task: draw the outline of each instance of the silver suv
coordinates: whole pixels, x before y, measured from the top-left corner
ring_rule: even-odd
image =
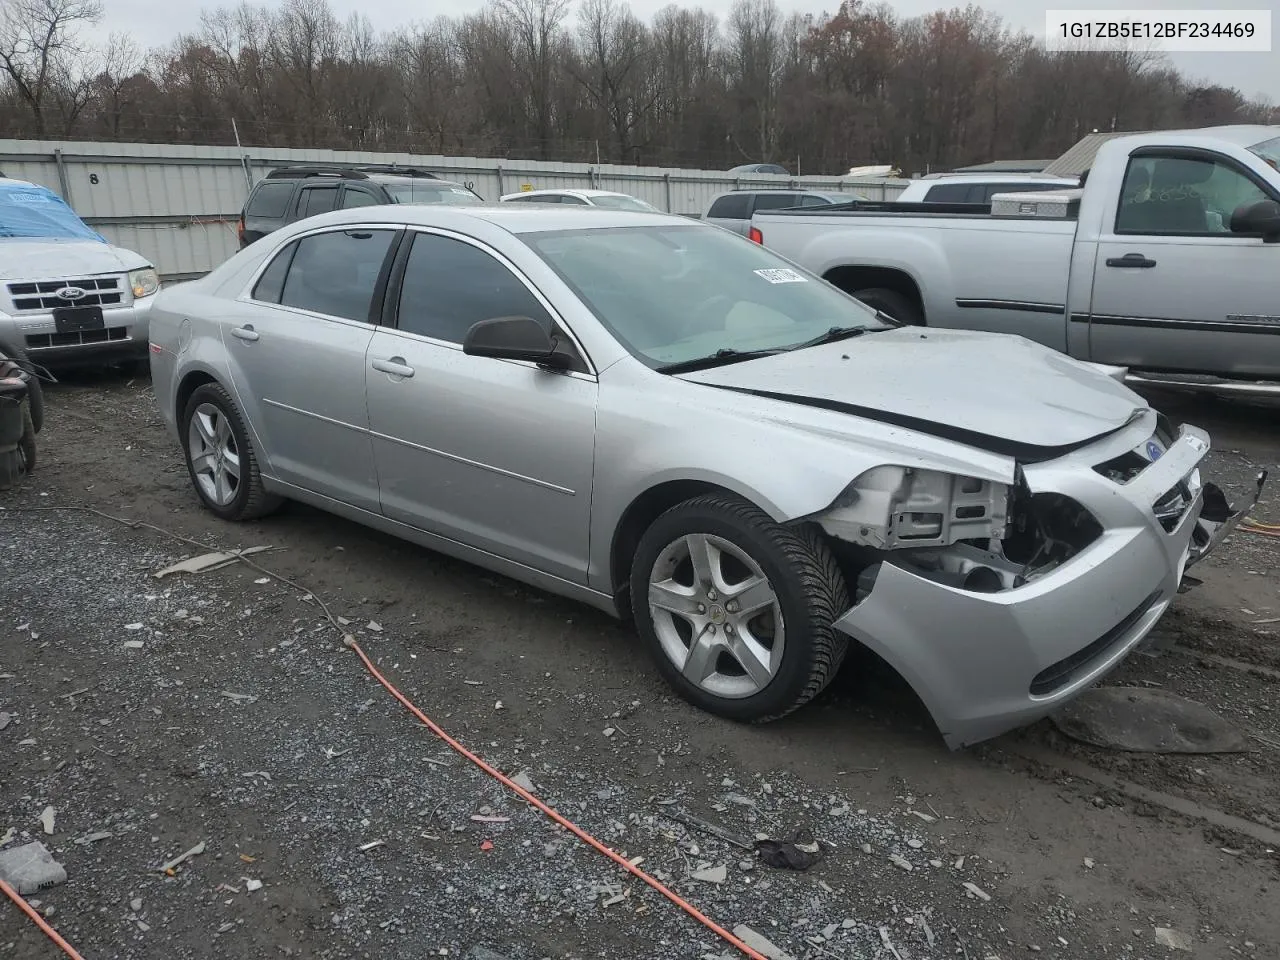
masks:
[[[702,218],[712,224],[746,236],[749,230],[751,218],[754,212],[789,208],[823,206],[866,199],[854,193],[833,193],[800,189],[745,189],[721,193],[714,198]]]

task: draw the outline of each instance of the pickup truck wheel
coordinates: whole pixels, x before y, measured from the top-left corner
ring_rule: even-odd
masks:
[[[34,432],[38,433],[42,430],[45,411],[42,384],[34,366],[23,348],[0,343],[0,354],[14,361],[25,371],[28,390],[27,399]]]
[[[925,319],[921,310],[910,298],[896,291],[884,288],[869,288],[853,292],[854,297],[869,306],[886,314],[902,324],[921,326],[925,325]]]
[[[630,586],[637,629],[651,650],[661,673],[682,697],[702,709],[733,720],[763,722],[788,714],[816,696],[835,674],[847,650],[847,639],[832,626],[849,605],[847,586],[835,559],[815,528],[782,526],[749,502],[728,495],[712,494],[685,501],[658,517],[642,537],[633,561]]]

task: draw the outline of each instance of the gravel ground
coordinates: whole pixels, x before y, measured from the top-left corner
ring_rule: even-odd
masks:
[[[594,612],[300,506],[253,526],[227,526],[198,510],[177,451],[155,417],[147,383],[102,376],[53,389],[38,472],[0,504],[0,662],[0,835],[42,839],[68,869],[69,881],[32,897],[86,958],[463,957],[482,946],[505,958],[719,958],[736,952],[660,896],[555,825],[437,740],[373,681],[318,609],[320,596],[394,683],[461,742],[510,775],[524,772],[540,797],[727,927],[747,923],[796,958],[1160,957],[1181,955],[1158,939],[1156,928],[1174,928],[1200,958],[1280,958],[1280,866],[1275,849],[1024,759],[1031,747],[1279,829],[1277,637],[1280,613],[1279,542],[1237,533],[1164,623],[1159,649],[1132,658],[1111,682],[1160,686],[1204,702],[1256,737],[1257,751],[1237,756],[1120,756],[1069,742],[1046,722],[968,751],[948,753],[910,692],[865,659],[853,658],[826,696],[796,716],[764,727],[740,727],[700,713],[671,697],[625,628]],[[1171,411],[1210,426],[1219,442],[1212,469],[1236,493],[1280,451],[1272,412],[1174,402]],[[160,534],[61,508],[78,504],[141,520],[216,548],[270,545],[255,561],[314,592],[311,596],[245,566],[156,579],[156,570],[200,551]],[[811,831],[824,852],[807,872],[773,869],[735,846],[683,826],[686,811],[749,839]],[[12,906],[0,906],[0,957],[55,957],[58,951]],[[157,867],[200,842],[205,850],[166,876]],[[46,805],[55,808],[52,837],[39,824]],[[1258,512],[1280,520],[1274,493]]]

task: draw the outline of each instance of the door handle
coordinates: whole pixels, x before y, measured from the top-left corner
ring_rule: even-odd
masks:
[[[1106,263],[1107,267],[1120,268],[1139,268],[1143,269],[1155,267],[1157,264],[1155,260],[1149,259],[1139,253],[1131,253],[1119,258],[1107,258]]]
[[[414,377],[415,369],[411,366],[407,365],[403,357],[396,356],[388,360],[374,359],[371,363],[373,369],[395,376],[406,378]]]
[[[247,324],[242,327],[233,328],[231,332],[233,336],[244,341],[255,341],[259,340],[259,334],[256,332],[251,324]]]

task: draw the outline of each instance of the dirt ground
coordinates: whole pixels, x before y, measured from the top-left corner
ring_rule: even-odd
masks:
[[[911,693],[863,658],[852,658],[827,695],[782,723],[747,728],[701,714],[670,695],[628,630],[602,615],[298,505],[249,527],[222,524],[198,508],[177,450],[156,416],[148,382],[104,374],[52,388],[37,472],[0,502],[0,840],[42,839],[66,867],[69,882],[33,895],[43,913],[88,960],[108,958],[624,958],[674,960],[738,955],[708,929],[552,823],[446,747],[375,683],[318,609],[323,599],[395,684],[454,736],[506,773],[525,772],[538,795],[729,929],[745,923],[796,958],[1257,958],[1280,958],[1280,775],[1280,541],[1237,532],[1198,572],[1205,584],[1179,600],[1150,649],[1136,655],[1108,682],[1169,690],[1201,701],[1244,730],[1253,746],[1246,754],[1162,756],[1110,753],[1065,739],[1048,721],[972,749],[949,753]],[[1216,438],[1211,471],[1235,495],[1280,458],[1277,410],[1155,397],[1176,417],[1207,426]],[[683,810],[747,838],[811,830],[826,854],[806,872],[771,869],[743,850],[680,824]],[[244,566],[158,579],[154,572],[201,549],[69,507],[83,506],[154,525],[212,548],[272,546],[254,560],[303,591]],[[0,958],[50,958],[61,955],[10,903],[0,903]],[[205,849],[167,876],[156,868],[200,842]],[[1280,522],[1280,495],[1272,487],[1258,515]],[[55,810],[52,836],[39,823],[47,805]]]

